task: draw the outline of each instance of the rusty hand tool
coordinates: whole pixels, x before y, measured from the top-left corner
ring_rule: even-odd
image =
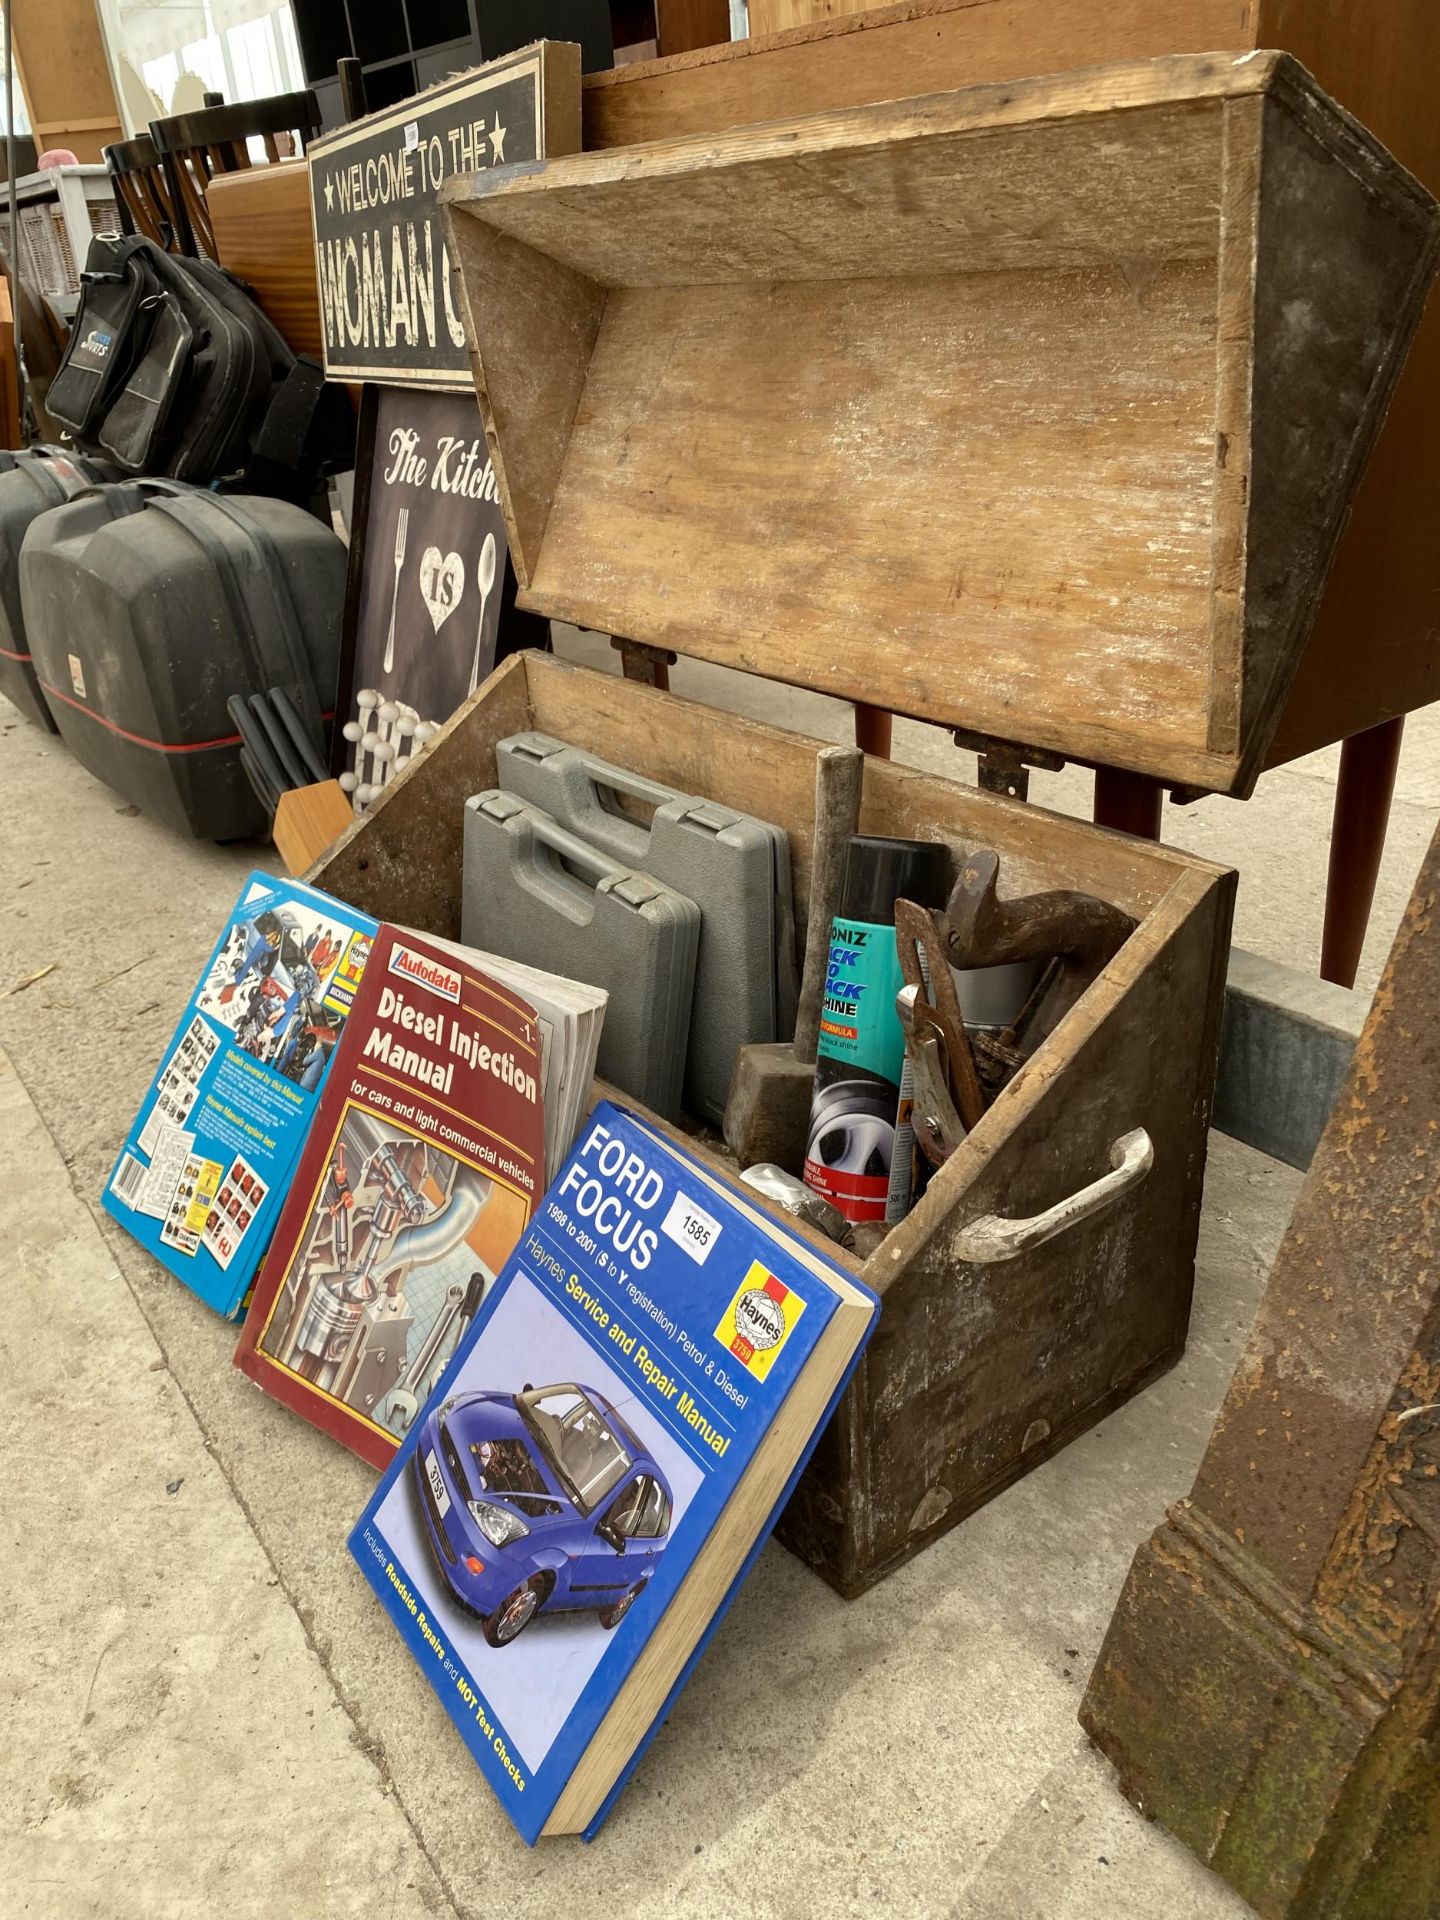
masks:
[[[913,1108],[911,1122],[922,1151],[934,1167],[942,1167],[967,1135],[951,1092],[948,1055],[943,1032],[920,987],[905,984],[896,995],[896,1010],[902,1026],[913,1082]]]
[[[1123,945],[1137,924],[1127,913],[1093,896],[1072,890],[1055,890],[1001,901],[996,894],[1000,860],[995,850],[980,849],[965,858],[944,913],[945,952],[950,965],[962,970],[1040,959],[1058,962],[1058,970],[1033,1015],[1030,1048],[1054,1028]]]
[[[938,1168],[984,1115],[985,1103],[939,928],[932,912],[913,902],[900,900],[895,909],[897,952],[904,982],[896,1001],[914,1081],[914,1129],[926,1157]]]

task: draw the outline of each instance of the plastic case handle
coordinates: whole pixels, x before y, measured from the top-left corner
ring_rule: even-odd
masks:
[[[627,870],[577,836],[566,831],[541,810],[510,802],[512,797],[502,792],[486,796],[482,810],[501,822],[518,821],[523,829],[519,856],[529,867],[529,890],[545,894],[554,903],[566,902],[587,921],[593,912],[597,895],[606,894],[638,913],[660,890],[648,875]]]
[[[554,856],[551,866],[575,870],[567,876],[575,880],[586,875],[595,885],[614,874],[616,864],[580,838],[559,827],[553,820],[536,810],[527,810],[523,815],[534,844]]]
[[[958,1257],[969,1264],[994,1264],[1011,1260],[1058,1237],[1070,1228],[1106,1209],[1146,1178],[1154,1163],[1154,1147],[1146,1129],[1136,1128],[1114,1141],[1109,1155],[1112,1171],[1036,1216],[1013,1220],[996,1215],[981,1216],[962,1229],[955,1246]]]

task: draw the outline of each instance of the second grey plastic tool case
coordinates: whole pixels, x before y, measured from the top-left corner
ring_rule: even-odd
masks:
[[[295,505],[259,496],[220,495],[172,481],[138,480],[96,487],[39,518],[25,540],[20,563],[22,604],[35,669],[64,740],[89,770],[143,810],[200,839],[244,838],[264,828],[267,816],[242,770],[239,739],[226,700],[281,685],[317,731],[325,710],[333,708],[346,572],[346,547],[326,525]]]
[[[737,1053],[741,1045],[784,1039],[793,1029],[794,1001],[782,991],[787,971],[793,978],[794,940],[787,837],[781,829],[712,802],[678,792],[544,734],[526,731],[497,745],[497,777],[501,786],[552,814],[558,824],[616,859],[693,898],[702,915],[684,1093],[688,1111],[721,1123]],[[618,811],[612,796],[636,799],[655,810],[648,823]]]
[[[33,521],[93,483],[118,477],[108,463],[54,445],[41,444],[24,451],[0,452],[0,690],[27,720],[53,733],[57,726],[36,678],[25,627],[20,593],[19,560],[22,543]]]
[[[614,860],[558,826],[549,815],[512,794],[492,789],[466,801],[463,860],[462,940],[466,943],[603,988],[609,997],[600,1037],[597,1070],[600,1076],[669,1119],[679,1115],[701,916],[693,900]]]

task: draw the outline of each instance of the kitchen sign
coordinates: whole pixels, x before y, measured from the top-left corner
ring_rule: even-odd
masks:
[[[362,400],[332,772],[355,771],[358,783],[383,784],[387,769],[362,759],[342,730],[352,720],[363,734],[386,703],[409,709],[415,721],[442,725],[508,650],[548,644],[548,622],[514,609],[514,578],[507,562],[506,528],[475,396],[366,384]]]
[[[470,391],[471,370],[436,197],[443,180],[580,149],[580,51],[570,43],[542,41],[443,83],[312,143],[309,158],[326,375],[330,378]]]

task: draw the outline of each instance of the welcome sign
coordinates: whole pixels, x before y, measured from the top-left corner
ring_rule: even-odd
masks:
[[[539,42],[349,125],[312,145],[309,158],[325,368],[329,378],[470,390],[469,362],[436,196],[444,179],[579,150],[580,143],[580,49],[568,43]]]

